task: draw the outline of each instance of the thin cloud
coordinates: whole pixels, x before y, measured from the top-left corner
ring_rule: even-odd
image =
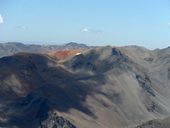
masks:
[[[88,32],[90,30],[88,28],[84,28],[80,30],[83,32]]]
[[[93,29],[89,30],[93,33],[98,34],[102,33],[102,30]]]
[[[24,26],[17,26],[16,28],[20,30],[24,30],[28,28]]]
[[[82,31],[80,32],[90,32],[95,34],[99,34],[102,33],[102,30],[94,29],[84,28],[80,30]]]
[[[4,22],[2,15],[0,13],[0,24],[3,24]]]

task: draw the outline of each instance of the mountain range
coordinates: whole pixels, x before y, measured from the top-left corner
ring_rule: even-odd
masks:
[[[44,53],[53,52],[61,50],[74,50],[87,49],[91,47],[84,44],[80,44],[73,42],[68,43],[63,45],[46,45],[30,44],[25,44],[18,42],[8,42],[6,43],[0,43],[0,57],[2,57],[12,55],[19,52],[36,53]]]
[[[97,47],[89,47],[81,44],[81,46],[67,44],[67,45],[62,46],[62,51],[75,50],[80,50],[75,52],[69,52],[68,57],[61,57],[61,52],[53,54],[48,53],[58,51],[58,47],[54,51],[47,48],[47,50],[40,49],[35,52],[29,51],[10,52],[7,54],[2,54],[0,60],[0,127],[33,128],[169,128],[170,106],[170,52],[170,48],[150,50],[142,47],[136,46],[115,47],[111,46]],[[23,46],[22,44],[18,44],[17,47]]]

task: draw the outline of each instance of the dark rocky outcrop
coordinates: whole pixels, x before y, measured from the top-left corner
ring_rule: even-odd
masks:
[[[51,113],[49,117],[47,117],[49,118],[41,122],[41,126],[38,128],[78,128],[75,126],[69,121],[61,116],[59,116],[55,113]]]
[[[151,85],[151,82],[148,76],[145,75],[144,78],[142,76],[138,75],[136,75],[136,78],[139,84],[142,89],[150,94],[150,95],[155,96],[154,90],[153,92]]]
[[[167,118],[161,119],[157,119],[148,121],[136,127],[137,128],[169,128],[170,126],[170,119],[168,116]]]

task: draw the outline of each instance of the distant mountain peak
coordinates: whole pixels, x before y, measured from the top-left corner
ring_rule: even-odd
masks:
[[[64,45],[66,46],[77,47],[83,48],[87,48],[89,47],[85,44],[80,44],[75,42],[71,42]]]

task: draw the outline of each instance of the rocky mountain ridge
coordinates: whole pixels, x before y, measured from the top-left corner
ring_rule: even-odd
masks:
[[[150,50],[139,47],[115,47],[107,46],[90,49],[78,55],[74,56],[62,61],[48,55],[31,53],[19,53],[12,56],[4,57],[0,58],[0,127],[10,127],[15,126],[21,128],[36,128],[41,126],[42,122],[48,128],[53,127],[51,119],[60,120],[70,126],[80,128],[124,128],[128,127],[132,128],[144,122],[155,119],[163,118],[170,115],[170,99],[169,101],[170,92],[169,74],[170,64],[169,57],[170,49]],[[49,112],[56,111],[62,118],[56,118]],[[53,124],[55,125],[55,120]]]
[[[30,44],[25,44],[17,42],[10,42],[6,43],[0,43],[0,57],[8,56],[13,55],[20,52],[35,53],[49,53],[57,51],[66,50],[77,50],[88,49],[92,47],[90,46],[88,46],[84,44],[80,44],[73,42],[68,43],[63,45],[46,45]]]

